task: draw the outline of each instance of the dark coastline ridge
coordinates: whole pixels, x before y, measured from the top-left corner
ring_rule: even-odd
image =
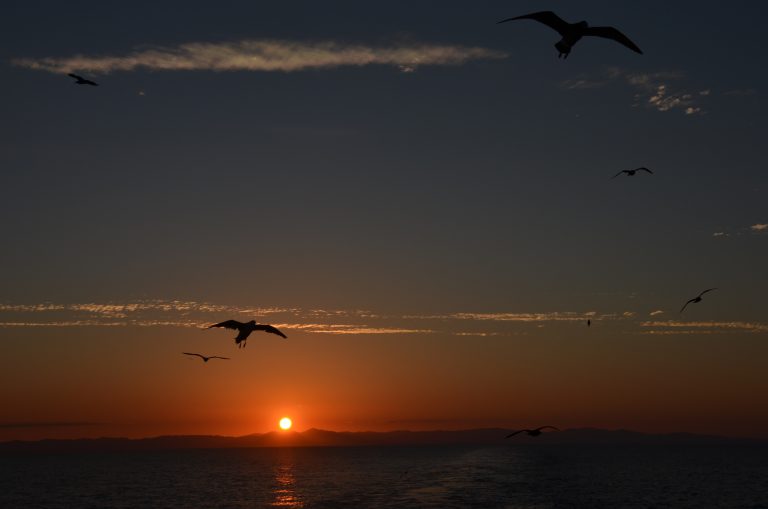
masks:
[[[422,446],[455,445],[513,446],[518,444],[619,446],[624,445],[744,445],[767,446],[767,439],[737,438],[687,433],[649,434],[625,430],[606,430],[590,428],[569,429],[539,437],[520,436],[511,441],[503,438],[513,430],[498,428],[488,428],[463,430],[364,432],[341,432],[313,429],[300,432],[272,432],[239,436],[195,435],[161,436],[135,439],[110,437],[78,439],[47,439],[31,441],[14,441],[0,442],[0,453],[72,453],[149,451],[183,449],[251,448],[257,447],[352,447],[375,446]]]

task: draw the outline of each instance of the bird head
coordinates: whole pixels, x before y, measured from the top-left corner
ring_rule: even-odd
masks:
[[[577,25],[580,29],[584,30],[585,29],[589,27],[588,22],[584,21],[580,21]]]
[[[252,325],[256,325],[256,321],[254,320],[249,321],[251,322],[247,322]]]

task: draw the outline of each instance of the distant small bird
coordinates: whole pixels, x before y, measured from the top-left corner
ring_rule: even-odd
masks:
[[[587,326],[590,327],[591,325],[591,321],[589,318],[587,321]]]
[[[704,294],[710,291],[717,290],[717,288],[711,288],[701,292],[698,296],[687,301],[683,307],[681,308],[680,313],[682,313],[687,306],[692,303],[697,303],[701,301]]]
[[[217,359],[228,360],[230,359],[226,357],[214,356],[204,356],[200,354],[196,353],[182,352],[183,354],[191,356],[195,356],[200,357],[203,361],[207,363],[210,359]]]
[[[525,433],[530,436],[536,437],[542,434],[544,429],[548,428],[552,429],[556,431],[561,431],[557,428],[552,426],[544,426],[534,429],[524,429],[516,431],[506,436],[505,439],[512,437],[520,433]]]
[[[81,85],[85,85],[98,86],[98,84],[93,81],[84,78],[75,74],[71,73],[67,75],[77,80],[73,83],[76,84]]]
[[[244,323],[234,320],[228,320],[223,322],[209,326],[208,328],[221,327],[236,330],[240,331],[239,332],[235,339],[236,344],[241,348],[246,346],[246,340],[251,333],[255,331],[263,331],[287,338],[281,331],[271,325],[261,324],[257,324],[254,320]]]
[[[639,168],[628,170],[623,170],[619,172],[611,178],[615,178],[622,174],[626,174],[629,177],[633,176],[639,171],[644,171],[650,173],[648,174],[653,174],[653,171],[645,167],[639,167]]]
[[[567,23],[551,11],[543,11],[505,19],[496,23],[504,23],[510,21],[524,19],[531,19],[544,24],[558,32],[563,38],[554,45],[559,52],[558,58],[567,58],[575,44],[584,36],[596,36],[611,39],[640,54],[643,53],[638,46],[634,43],[625,35],[614,27],[590,27],[586,21],[582,21],[577,23]]]

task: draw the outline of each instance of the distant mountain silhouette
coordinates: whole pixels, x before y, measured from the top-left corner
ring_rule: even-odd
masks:
[[[289,431],[279,431],[235,437],[210,435],[196,435],[162,436],[138,439],[118,438],[72,439],[48,439],[36,441],[18,441],[0,442],[0,453],[14,452],[37,453],[129,451],[212,448],[289,447],[345,447],[368,446],[445,445],[484,445],[515,446],[520,444],[601,445],[673,445],[696,444],[768,444],[768,440],[734,438],[686,433],[648,434],[624,430],[604,430],[591,428],[573,429],[550,433],[536,438],[520,435],[513,443],[503,438],[514,430],[496,428],[444,431],[336,432],[312,428],[303,432]]]

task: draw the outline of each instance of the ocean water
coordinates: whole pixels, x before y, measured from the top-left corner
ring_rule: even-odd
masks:
[[[768,446],[559,446],[543,444],[490,447],[465,446],[182,450],[151,452],[38,455],[3,454],[0,458],[0,508],[272,508],[487,508],[532,509],[567,508],[735,508],[768,509]]]

